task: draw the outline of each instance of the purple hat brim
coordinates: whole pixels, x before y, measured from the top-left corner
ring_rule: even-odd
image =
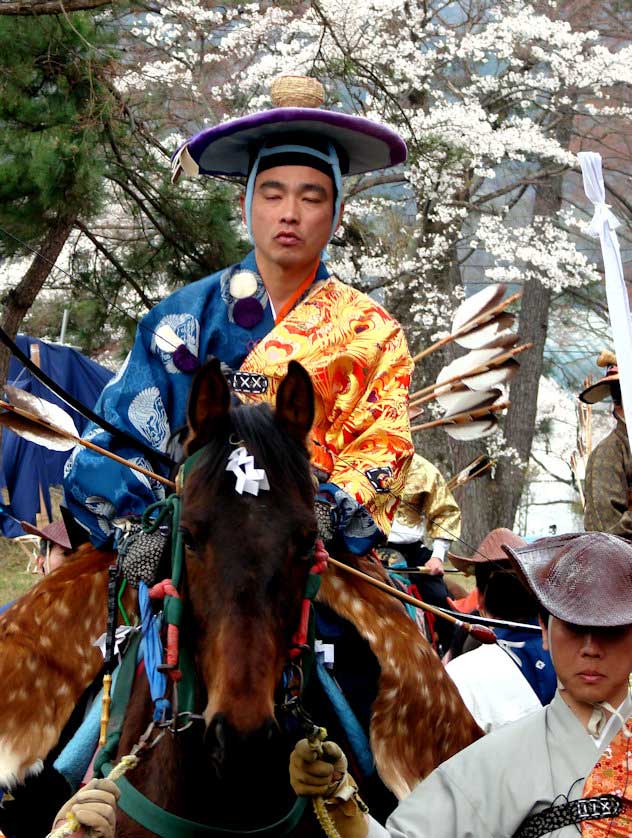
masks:
[[[405,161],[408,152],[404,140],[392,129],[362,117],[313,108],[277,108],[242,117],[205,130],[195,135],[183,144],[199,167],[199,174],[247,177],[252,153],[267,138],[289,132],[329,139],[343,148],[349,159],[349,175],[360,174],[397,165]]]

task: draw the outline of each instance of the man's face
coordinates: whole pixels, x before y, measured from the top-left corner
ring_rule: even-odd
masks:
[[[628,690],[629,676],[632,671],[632,626],[609,628],[597,628],[576,626],[552,617],[550,623],[550,632],[543,628],[544,646],[551,652],[556,673],[560,681],[566,689],[564,695],[571,706],[586,705],[606,701],[616,708],[624,699]]]
[[[252,231],[258,259],[262,261],[261,268],[267,263],[284,269],[309,270],[316,262],[330,238],[334,207],[334,189],[332,179],[325,174],[308,166],[281,166],[269,169],[256,177],[252,205]],[[245,208],[242,199],[242,214]]]
[[[59,545],[44,540],[40,545],[40,552],[36,561],[38,571],[44,575],[48,574],[66,562],[67,557],[70,555],[71,551],[65,549]]]

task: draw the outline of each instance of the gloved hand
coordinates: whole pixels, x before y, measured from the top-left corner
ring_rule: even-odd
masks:
[[[368,831],[368,824],[365,814],[368,810],[357,795],[357,787],[352,777],[347,771],[347,759],[338,745],[330,740],[322,744],[322,754],[305,739],[298,742],[290,758],[290,783],[298,796],[324,797],[327,815],[333,822],[341,838],[366,838]]]
[[[325,798],[332,796],[346,774],[347,768],[347,759],[338,745],[331,741],[327,741],[322,744],[322,756],[306,739],[298,741],[290,757],[290,782],[295,793],[300,796],[321,796]]]
[[[73,813],[84,829],[72,835],[90,838],[114,838],[116,827],[116,802],[121,792],[113,781],[105,779],[94,779],[67,801],[57,814],[53,827],[53,831],[63,825],[69,812]]]

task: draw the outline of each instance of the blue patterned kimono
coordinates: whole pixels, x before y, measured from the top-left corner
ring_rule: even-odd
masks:
[[[213,355],[233,370],[238,370],[255,345],[274,328],[274,316],[252,252],[241,263],[179,289],[151,310],[139,324],[134,346],[119,372],[103,390],[95,410],[112,424],[139,438],[156,450],[166,452],[172,435],[185,425],[187,400],[193,374],[177,369],[171,354],[157,347],[155,334],[161,326],[169,326],[185,344],[188,351],[202,363]],[[90,530],[91,541],[102,548],[111,546],[114,533],[113,518],[141,515],[147,506],[164,497],[165,489],[162,484],[88,449],[78,446],[71,453],[65,468],[65,500],[76,519]],[[366,552],[382,535],[366,508],[344,492],[340,492],[340,531],[348,548],[358,553]],[[263,319],[251,329],[240,326],[233,317],[234,300],[230,292],[230,279],[239,270],[252,271],[257,277],[257,289],[254,295],[263,308]],[[114,442],[109,434],[92,424],[83,436],[93,442],[153,471],[157,468],[131,446]],[[314,281],[325,280],[330,275],[321,261]],[[329,497],[340,488],[329,485]]]

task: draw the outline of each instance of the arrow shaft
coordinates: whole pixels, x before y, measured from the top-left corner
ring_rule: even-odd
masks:
[[[50,424],[34,414],[3,401],[0,401],[0,408],[20,416],[61,437],[94,451],[126,466],[135,471],[158,481],[175,490],[175,483],[159,474],[155,473],[97,445],[76,435]]]
[[[354,576],[381,590],[389,595],[409,604],[415,607],[432,613],[439,618],[455,624],[461,625],[469,632],[473,627],[459,619],[439,609],[413,597],[359,570],[328,556],[327,563],[332,565],[346,573]],[[495,642],[495,638],[491,640],[492,634],[487,642]]]
[[[492,319],[497,314],[503,311],[510,305],[522,297],[524,292],[520,291],[515,293],[497,305],[473,319],[467,323],[457,331],[446,336],[430,346],[423,350],[413,357],[413,362],[416,363],[423,358],[449,343],[473,331],[478,327],[483,325]]]
[[[502,403],[481,408],[472,411],[456,414],[453,416],[441,418],[417,425],[411,426],[411,432],[413,432],[449,424],[462,424],[472,419],[480,418],[489,414],[499,412],[506,409],[510,406],[510,402],[502,402]]]
[[[473,471],[462,479],[454,479],[453,481],[449,481],[446,485],[451,491],[466,484],[472,480],[477,478],[483,475],[493,467],[493,463],[489,462],[480,468]]]
[[[484,364],[479,365],[468,370],[446,379],[440,383],[435,382],[417,391],[410,396],[409,406],[414,406],[430,400],[440,393],[441,388],[454,383],[461,382],[463,379],[487,372],[499,366],[525,351],[533,347],[533,343],[529,342],[503,353],[495,358]],[[425,395],[432,392],[431,396]]]

